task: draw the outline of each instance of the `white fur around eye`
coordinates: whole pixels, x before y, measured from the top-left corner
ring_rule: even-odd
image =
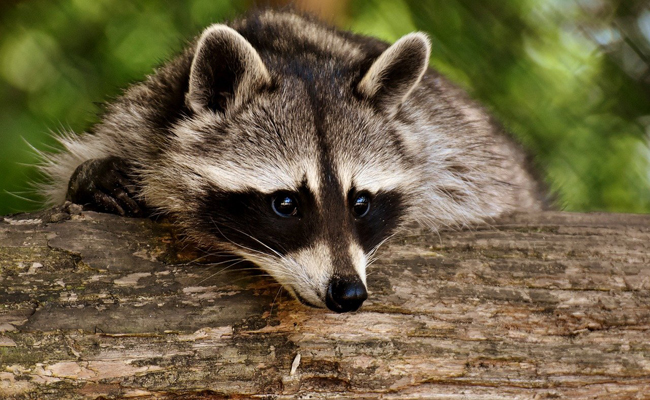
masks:
[[[377,160],[362,164],[348,156],[342,154],[335,159],[338,173],[339,182],[341,182],[342,192],[346,195],[350,189],[354,187],[357,191],[367,191],[373,194],[383,191],[399,190],[403,190],[413,185],[418,176],[411,171],[408,171],[396,161],[392,163],[387,163],[382,160]]]

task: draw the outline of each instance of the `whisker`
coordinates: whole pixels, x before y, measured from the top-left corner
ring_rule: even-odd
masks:
[[[284,257],[283,255],[271,247],[264,243],[260,240],[245,232],[235,228],[231,228],[233,229],[240,233],[245,235],[263,246],[268,249],[276,255],[281,258]]]
[[[212,278],[227,270],[240,263],[244,261],[243,259],[236,261],[235,263],[224,268],[198,282],[197,284],[200,284],[206,281],[207,280]]]
[[[248,247],[235,242],[228,238],[221,230],[216,222],[211,218],[211,221],[215,227],[223,237],[225,239],[230,243],[237,247],[251,252],[252,253],[265,255],[266,254],[262,252]]]
[[[269,317],[267,319],[267,324],[268,326],[268,321],[271,317],[273,312],[273,309],[276,303],[276,301],[278,297],[282,291],[283,290],[283,286],[281,285],[273,300],[273,301],[271,304],[271,308],[269,313]]]

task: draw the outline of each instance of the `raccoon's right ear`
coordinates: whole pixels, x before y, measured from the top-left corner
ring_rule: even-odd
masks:
[[[224,112],[227,107],[240,105],[260,90],[272,82],[268,71],[258,53],[248,41],[234,29],[222,24],[215,24],[205,30],[198,41],[189,77],[189,87],[186,96],[186,104],[194,113],[207,109],[217,112]]]
[[[357,90],[362,96],[372,101],[382,109],[391,115],[395,113],[420,81],[428,66],[431,49],[430,41],[427,35],[420,32],[416,32],[404,36],[388,48],[375,60],[358,85]]]

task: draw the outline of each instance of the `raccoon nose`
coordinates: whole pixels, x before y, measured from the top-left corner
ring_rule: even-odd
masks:
[[[353,277],[334,277],[329,284],[326,297],[326,306],[331,310],[340,313],[354,311],[358,310],[367,297],[367,292],[365,286],[358,276]]]

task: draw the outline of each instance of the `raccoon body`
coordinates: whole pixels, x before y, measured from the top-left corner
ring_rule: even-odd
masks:
[[[293,12],[263,11],[232,22],[210,26],[183,53],[107,106],[103,119],[86,134],[61,137],[65,151],[48,156],[42,170],[50,178],[43,191],[52,205],[68,199],[96,210],[136,216],[158,213],[170,215],[187,237],[202,246],[227,250],[259,265],[303,303],[340,312],[357,310],[367,297],[365,269],[369,258],[381,243],[411,221],[433,228],[471,224],[514,210],[541,208],[536,182],[524,167],[524,154],[490,122],[489,116],[428,66],[431,44],[424,33],[408,34],[392,45],[371,38],[340,31]]]

